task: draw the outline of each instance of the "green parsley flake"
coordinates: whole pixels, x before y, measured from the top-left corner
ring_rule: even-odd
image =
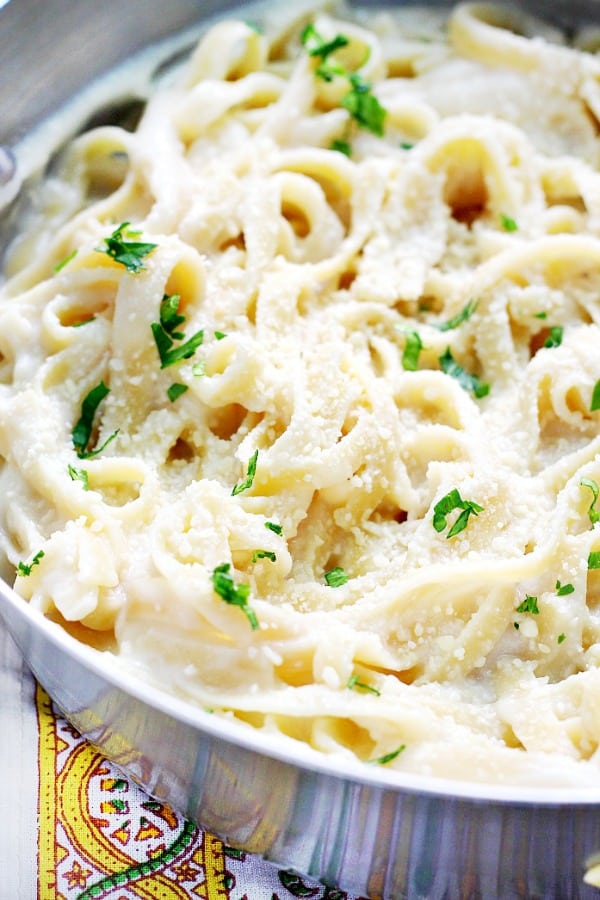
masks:
[[[600,379],[595,384],[593,389],[592,394],[590,405],[590,411],[594,412],[600,410]]]
[[[75,249],[54,267],[54,272],[59,273],[68,263],[74,259],[79,250]]]
[[[255,550],[252,557],[252,562],[254,563],[261,559],[267,559],[272,562],[276,562],[276,553],[272,551],[264,550]]]
[[[507,215],[501,214],[500,218],[503,229],[508,232],[515,232],[518,230],[518,226],[515,220]]]
[[[443,323],[435,325],[438,330],[443,332],[457,328],[471,317],[478,307],[479,300],[469,300],[460,312]]]
[[[243,482],[236,484],[232,490],[232,495],[234,496],[248,489],[252,486],[256,472],[257,461],[258,457],[258,448],[253,454],[248,462],[247,475],[246,479]]]
[[[124,266],[130,272],[136,274],[145,268],[142,260],[152,252],[158,245],[153,243],[131,241],[126,239],[140,233],[128,230],[129,222],[122,222],[109,237],[104,239],[105,248],[96,248],[97,251],[107,254],[116,262]]]
[[[212,581],[214,590],[217,595],[228,604],[238,606],[245,614],[253,630],[259,629],[259,623],[255,613],[248,604],[248,599],[250,595],[250,586],[246,584],[235,584],[230,572],[231,567],[229,563],[223,563],[215,568],[212,573]]]
[[[564,596],[574,593],[575,589],[572,583],[561,584],[560,580],[557,580],[555,587],[557,596]]]
[[[355,690],[360,690],[372,693],[377,696],[381,696],[381,692],[376,688],[364,682],[362,682],[357,674],[353,674],[349,679],[347,683],[347,688]]]
[[[152,322],[151,328],[155,341],[161,364],[161,369],[169,367],[179,362],[192,357],[203,342],[204,336],[204,330],[199,330],[183,343],[175,345],[175,341],[183,341],[186,335],[182,332],[175,330],[185,322],[185,317],[178,313],[180,299],[178,294],[164,295],[160,305],[159,322]]]
[[[559,645],[563,643],[566,639],[566,635],[564,633],[560,633],[557,638],[557,642]]]
[[[445,353],[439,357],[439,361],[442,371],[455,379],[464,389],[473,393],[475,397],[479,399],[485,396],[489,393],[490,388],[489,384],[481,382],[478,377],[469,373],[454,360],[450,347],[447,347]]]
[[[587,564],[588,570],[596,569],[600,569],[600,551],[591,551],[588,556]]]
[[[283,534],[283,530],[282,526],[274,522],[268,521],[264,523],[266,528],[270,530],[276,534],[280,536]]]
[[[40,561],[45,555],[44,551],[40,550],[35,555],[29,564],[21,562],[17,563],[17,571],[18,575],[25,577],[30,575],[32,571],[35,566],[39,565]]]
[[[404,369],[408,371],[417,371],[419,356],[423,346],[421,339],[417,331],[411,330],[406,332],[405,340],[405,344],[402,356],[402,364]]]
[[[546,316],[548,315],[546,311],[541,311],[539,312],[534,314],[534,317],[540,319],[540,320],[544,320],[548,317]]]
[[[223,332],[216,330],[218,331],[214,331],[214,335],[215,339],[219,341],[222,340],[227,337],[227,334]]]
[[[98,455],[118,434],[118,429],[114,431],[102,445],[94,451],[86,451],[92,434],[94,416],[98,407],[104,398],[110,393],[110,390],[102,380],[98,385],[87,394],[82,403],[81,410],[81,416],[72,431],[72,442],[79,458],[90,458]]]
[[[164,294],[160,304],[159,315],[160,324],[164,331],[174,340],[181,340],[185,337],[184,333],[176,331],[177,328],[185,323],[185,316],[179,314],[180,295],[174,294],[169,295]]]
[[[324,578],[327,585],[331,587],[339,587],[346,583],[349,579],[343,568],[338,566],[324,573]]]
[[[336,51],[349,44],[349,39],[345,36],[341,34],[337,34],[332,40],[328,41],[324,40],[311,22],[302,31],[300,37],[301,42],[311,57],[318,57],[323,60]]]
[[[479,512],[483,511],[484,507],[472,501],[463,500],[457,489],[453,489],[435,504],[433,511],[433,527],[438,533],[443,531],[447,526],[447,515],[457,509],[461,510],[460,514],[446,535],[446,539],[450,539],[464,530],[467,526],[469,518],[471,514],[477,516]]]
[[[394,760],[406,749],[406,745],[402,744],[395,750],[381,756],[375,759],[370,761],[373,764],[386,765]]]
[[[599,487],[596,481],[591,479],[583,478],[580,481],[580,485],[591,490],[593,498],[588,511],[588,515],[592,528],[600,519],[600,513],[596,508],[596,503],[597,503],[600,491]]]
[[[169,400],[173,403],[189,389],[187,385],[180,383],[174,382],[167,390],[167,395]]]
[[[352,86],[350,91],[342,97],[341,104],[350,114],[360,127],[367,130],[380,137],[384,136],[384,126],[387,113],[386,109],[382,107],[372,91],[372,86],[355,73],[348,77]]]
[[[352,149],[351,145],[347,140],[339,139],[334,139],[330,145],[330,149],[342,153],[348,157],[351,157],[352,153]]]
[[[404,141],[400,143],[401,150],[402,149],[407,151],[412,149],[416,145],[413,143],[405,141]]]
[[[537,597],[529,595],[526,595],[525,599],[519,605],[516,610],[519,613],[530,613],[535,615],[539,614],[539,609],[537,603]]]
[[[546,348],[556,348],[561,345],[563,337],[563,326],[552,326],[546,339],[543,346]]]
[[[83,490],[89,490],[89,479],[87,470],[75,467],[69,463],[68,468],[68,473],[73,481],[79,481],[83,486]]]

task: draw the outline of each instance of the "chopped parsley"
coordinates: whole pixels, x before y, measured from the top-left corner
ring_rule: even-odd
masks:
[[[438,330],[443,332],[455,329],[468,320],[476,310],[480,300],[469,300],[460,312],[443,323],[435,325]]]
[[[187,385],[180,383],[174,382],[167,390],[167,395],[172,404],[189,389]]]
[[[218,331],[214,331],[214,335],[215,339],[219,341],[227,337],[227,334],[223,332],[216,330]]]
[[[81,468],[77,468],[69,463],[68,468],[68,473],[73,481],[79,481],[83,486],[83,490],[89,490],[89,481],[88,474],[87,470]]]
[[[563,337],[563,326],[552,326],[547,337],[544,342],[544,348],[556,348],[561,345]]]
[[[204,338],[204,331],[200,330],[191,336],[188,340],[184,340],[186,334],[177,330],[185,321],[185,317],[178,313],[180,297],[176,294],[171,295],[164,295],[160,305],[159,322],[152,322],[151,327],[161,363],[161,369],[169,367],[183,360],[191,358],[202,343]],[[174,341],[185,341],[176,345]]]
[[[559,645],[563,643],[566,639],[566,635],[564,633],[560,633],[557,638],[557,642]]]
[[[408,330],[405,336],[405,344],[402,356],[402,364],[404,369],[408,371],[417,371],[418,367],[418,362],[420,353],[423,348],[422,341],[417,331],[413,330]]]
[[[127,271],[137,274],[145,268],[142,260],[152,252],[158,245],[153,243],[132,241],[127,239],[140,233],[128,229],[130,222],[122,222],[109,237],[104,239],[105,248],[96,248],[98,252],[104,253],[111,257],[114,261],[124,266]]]
[[[181,340],[185,337],[184,333],[176,331],[177,328],[185,323],[185,316],[179,314],[180,295],[176,294],[168,295],[164,294],[160,304],[159,317],[160,324],[162,328],[169,336],[175,340]]]
[[[301,42],[310,56],[319,58],[324,61],[331,54],[349,44],[349,40],[345,35],[339,34],[329,41],[325,41],[311,22],[303,30],[300,37]]]
[[[446,535],[446,539],[450,539],[464,530],[467,526],[469,518],[472,514],[476,516],[485,508],[473,501],[463,500],[457,489],[453,489],[439,500],[435,505],[433,511],[433,527],[438,533],[443,531],[447,526],[447,516],[456,509],[462,510]]]
[[[369,692],[374,694],[379,697],[382,693],[376,688],[360,680],[359,676],[357,674],[353,674],[349,679],[346,686],[350,689],[357,690],[361,690]]]
[[[515,232],[518,230],[518,226],[515,220],[507,215],[501,214],[500,218],[503,229],[507,232]]]
[[[90,458],[98,455],[118,434],[118,429],[114,431],[100,447],[93,451],[88,451],[87,448],[92,434],[94,417],[98,407],[104,398],[110,393],[110,390],[102,380],[98,385],[89,392],[83,400],[81,408],[81,416],[72,431],[72,442],[79,458]]]
[[[310,56],[321,60],[315,71],[316,76],[330,83],[336,75],[345,78],[349,83],[351,89],[341,98],[341,104],[349,113],[352,119],[361,127],[380,137],[384,135],[384,124],[387,113],[372,92],[372,86],[356,72],[350,72],[342,66],[328,61],[331,55],[349,44],[349,39],[344,35],[338,34],[332,39],[326,42],[312,24],[308,24],[301,33],[301,41]]]
[[[350,91],[342,97],[341,104],[350,114],[360,127],[367,130],[380,137],[384,136],[384,127],[387,111],[379,102],[373,93],[371,85],[354,72],[348,77],[352,87]]]
[[[557,580],[555,587],[557,596],[564,596],[574,593],[575,589],[572,583],[561,584],[560,580]]]
[[[351,144],[347,140],[339,139],[334,139],[331,144],[330,147],[331,150],[335,150],[347,156],[347,157],[351,157],[352,153],[352,149]]]
[[[397,758],[405,749],[407,745],[402,744],[395,750],[381,756],[371,761],[374,764],[385,765]]]
[[[547,316],[548,315],[546,311],[541,311],[539,312],[534,314],[534,317],[541,320],[546,320]]]
[[[338,587],[343,585],[349,580],[347,575],[342,567],[338,566],[324,573],[324,578],[327,585],[331,587]]]
[[[235,485],[232,491],[232,495],[234,496],[248,489],[252,486],[256,472],[257,461],[258,457],[258,448],[249,459],[247,470],[247,476],[245,480]]]
[[[29,564],[24,563],[20,561],[17,565],[17,571],[18,575],[23,576],[29,576],[36,565],[38,565],[45,554],[44,551],[40,550],[35,555]]]
[[[600,491],[599,487],[596,481],[591,479],[583,478],[580,481],[580,485],[591,490],[593,499],[588,510],[588,515],[591,525],[594,526],[600,519],[600,513],[596,508],[596,503],[597,503]]]
[[[400,143],[401,150],[402,149],[407,151],[413,149],[414,145],[414,143],[404,141]]]
[[[595,569],[600,569],[600,551],[591,551],[588,556],[587,564],[588,570]]]
[[[248,604],[248,599],[250,595],[250,586],[246,584],[235,584],[234,580],[230,573],[230,563],[223,563],[214,569],[211,576],[214,590],[217,595],[228,604],[238,606],[245,614],[253,630],[259,629],[259,623],[255,613]]]
[[[442,371],[455,379],[464,389],[473,393],[475,397],[479,399],[485,396],[489,393],[490,388],[489,384],[481,382],[477,376],[469,373],[457,363],[452,354],[450,347],[447,347],[443,355],[439,357],[439,361]]]
[[[54,267],[54,272],[59,273],[70,261],[74,259],[79,250],[75,249]]]
[[[270,530],[276,534],[280,536],[283,534],[283,530],[282,526],[274,522],[268,521],[264,523],[266,528]]]
[[[590,411],[596,411],[600,410],[600,379],[595,384],[593,389],[592,394],[590,405]]]
[[[535,615],[539,614],[539,609],[537,603],[537,597],[529,595],[526,595],[525,599],[520,603],[516,610],[519,613],[530,613]]]
[[[261,559],[267,559],[272,562],[276,562],[276,553],[272,551],[264,550],[255,550],[252,557],[252,562],[254,563]]]

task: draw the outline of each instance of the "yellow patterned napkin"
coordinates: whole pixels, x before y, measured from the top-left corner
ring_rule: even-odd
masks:
[[[5,776],[0,794],[0,897],[12,900],[105,900],[201,898],[205,900],[287,900],[297,897],[319,900],[357,900],[353,896],[274,866],[254,856],[224,845],[221,841],[198,828],[146,794],[96,751],[58,714],[46,693],[36,684],[0,622],[0,770]]]

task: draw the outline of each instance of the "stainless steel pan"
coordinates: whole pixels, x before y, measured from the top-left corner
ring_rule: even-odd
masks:
[[[599,892],[583,883],[584,872],[600,855],[600,790],[510,789],[411,777],[364,766],[334,763],[324,756],[221,720],[145,685],[118,667],[114,660],[82,645],[26,605],[4,582],[0,582],[0,614],[37,678],[76,728],[149,792],[233,844],[357,893],[397,900],[401,898],[594,898]],[[72,0],[12,0],[0,10],[0,206],[6,225],[21,181],[46,161],[19,153],[18,142],[35,125],[94,78],[131,51],[227,9],[231,3],[172,0],[167,5],[156,0],[106,0],[98,5]],[[584,23],[600,25],[600,0],[527,3],[526,7],[570,29]],[[94,110],[75,109],[67,123],[71,131],[79,130]]]

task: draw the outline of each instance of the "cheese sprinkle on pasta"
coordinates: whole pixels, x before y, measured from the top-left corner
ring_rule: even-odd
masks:
[[[421,10],[365,12],[329,7],[266,20],[262,29],[232,19],[209,28],[181,73],[152,94],[135,131],[105,125],[77,136],[39,193],[32,218],[10,252],[0,293],[0,536],[5,574],[31,605],[166,690],[250,726],[350,759],[384,761],[387,769],[487,782],[534,784],[600,784],[600,402],[600,58],[566,43],[553,29],[493,6],[464,3],[446,16]]]

